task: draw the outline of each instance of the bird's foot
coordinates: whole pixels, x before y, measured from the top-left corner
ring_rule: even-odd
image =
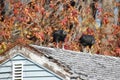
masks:
[[[62,50],[65,50],[64,46],[63,48],[62,46]]]
[[[89,51],[89,54],[91,54],[91,51]]]

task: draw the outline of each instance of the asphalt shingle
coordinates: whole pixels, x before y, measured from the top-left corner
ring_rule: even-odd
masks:
[[[34,45],[30,45],[41,52],[45,53],[46,55],[50,56],[59,61],[65,66],[69,67],[71,71],[79,75],[80,77],[81,78],[87,80],[120,80],[120,58],[118,57],[105,56],[101,55],[91,54],[86,53],[78,52],[67,50],[58,49],[54,48],[43,47]]]

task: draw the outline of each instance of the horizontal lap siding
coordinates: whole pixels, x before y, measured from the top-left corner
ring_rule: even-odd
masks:
[[[55,77],[37,77],[35,78],[24,78],[24,80],[61,80]]]
[[[8,73],[12,71],[11,66],[7,67],[4,67],[0,68],[0,74],[5,73],[7,73],[8,71]],[[1,76],[0,75],[0,77],[1,77]]]
[[[57,76],[53,74],[41,67],[37,65],[31,61],[27,59],[23,58],[25,57],[19,56],[17,56],[12,59],[8,61],[1,66],[0,67],[0,80],[12,80],[12,63],[15,62],[23,62],[23,80],[63,80],[57,77]]]
[[[32,71],[30,72],[25,72],[23,73],[23,77],[36,76],[54,76],[54,75],[49,73],[46,71]]]
[[[10,63],[9,65],[10,62],[8,60],[8,62],[4,64],[1,66],[0,67],[0,80],[12,80],[12,68]],[[8,64],[8,65],[7,66],[7,64]]]

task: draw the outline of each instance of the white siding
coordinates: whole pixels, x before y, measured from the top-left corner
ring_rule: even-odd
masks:
[[[37,78],[24,78],[24,80],[61,80],[56,77],[37,77],[39,78],[35,77]]]
[[[18,55],[14,57],[10,60],[9,60],[3,64],[1,65],[0,66],[0,80],[12,80],[12,75],[13,77],[12,72],[12,64],[16,62],[22,62],[23,64],[23,80],[63,80],[61,79],[57,76],[49,71],[40,66],[28,59],[23,57],[24,56]]]

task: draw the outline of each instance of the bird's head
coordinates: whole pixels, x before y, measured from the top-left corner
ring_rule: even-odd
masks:
[[[66,33],[68,32],[64,31],[61,33],[66,36],[68,34]]]

